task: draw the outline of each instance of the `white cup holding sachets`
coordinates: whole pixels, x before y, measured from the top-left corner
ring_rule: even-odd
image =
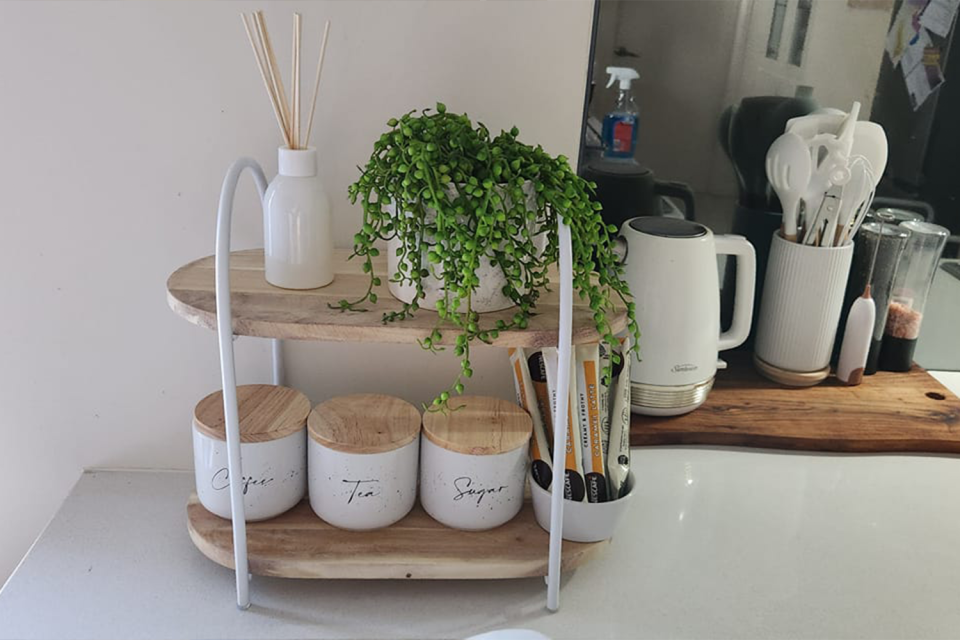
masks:
[[[523,505],[525,480],[528,467],[528,447],[532,429],[531,417],[517,405],[497,398],[464,396],[450,400],[450,411],[427,412],[424,416],[421,446],[420,497],[422,506],[429,515],[446,526],[466,530],[484,530],[502,525],[517,515]]]
[[[374,394],[357,394],[333,398],[315,407],[309,418],[309,494],[311,507],[318,516],[330,524],[344,529],[365,530],[386,527],[400,520],[412,509],[416,499],[421,415],[414,406],[398,398]]]
[[[302,500],[306,492],[306,424],[311,404],[305,395],[293,389],[272,385],[238,385],[237,393],[243,479],[243,499],[245,519],[249,521],[268,519],[284,513]],[[218,391],[205,397],[196,405],[193,423],[193,442],[197,495],[202,505],[213,514],[229,520],[232,516],[230,501],[230,486],[222,392]]]

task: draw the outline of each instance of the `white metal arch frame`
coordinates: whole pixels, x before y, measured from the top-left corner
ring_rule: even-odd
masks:
[[[237,608],[246,609],[250,607],[246,530],[242,486],[242,474],[233,341],[229,268],[231,221],[236,186],[243,171],[248,168],[252,174],[261,202],[267,187],[267,181],[261,166],[253,159],[241,158],[230,167],[223,181],[218,210],[215,259],[216,307],[225,420],[237,597]],[[570,229],[558,214],[560,312],[558,336],[558,385],[554,419],[553,483],[551,497],[551,516],[547,584],[547,608],[551,611],[558,611],[561,567],[562,527],[565,455],[568,420],[565,402],[558,400],[568,397],[572,346],[572,250]],[[274,338],[272,347],[274,384],[283,384],[282,341]]]

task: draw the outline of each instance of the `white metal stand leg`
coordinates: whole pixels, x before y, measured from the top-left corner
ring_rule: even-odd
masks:
[[[565,456],[568,428],[567,399],[569,395],[571,353],[572,349],[572,249],[570,229],[558,216],[559,268],[559,307],[557,399],[554,418],[553,471],[548,573],[547,580],[547,608],[551,611],[558,611],[561,567],[562,525],[565,476]]]
[[[282,346],[282,340],[278,339],[271,339],[272,347],[273,385],[284,386],[285,378],[284,360]]]
[[[241,158],[230,167],[223,182],[218,211],[215,268],[217,324],[219,344],[225,419],[235,567],[238,609],[246,609],[250,606],[246,531],[243,498],[239,431],[229,278],[230,235],[233,204],[236,187],[240,176],[244,169],[251,169],[261,201],[268,184],[261,168],[253,159]],[[274,378],[282,377],[282,358],[278,359],[280,348],[278,339],[274,344]]]

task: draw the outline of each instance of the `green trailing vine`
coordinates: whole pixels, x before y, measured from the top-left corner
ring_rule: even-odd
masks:
[[[391,281],[415,287],[414,300],[383,316],[384,323],[404,320],[419,310],[426,297],[425,280],[434,276],[443,282],[443,295],[436,302],[437,322],[431,333],[419,342],[423,348],[435,352],[445,349],[444,333],[457,333],[452,346],[462,365],[452,385],[434,399],[432,409],[445,408],[451,396],[464,391],[464,379],[472,376],[470,349],[475,340],[490,344],[501,331],[526,328],[541,293],[548,285],[548,267],[558,260],[557,214],[571,227],[573,258],[573,287],[583,301],[588,299],[598,333],[610,347],[618,344],[606,317],[615,310],[614,296],[627,305],[632,345],[638,345],[639,332],[623,271],[612,250],[614,227],[603,224],[599,205],[590,198],[595,186],[574,174],[565,156],[552,157],[539,146],[533,147],[519,141],[517,127],[493,137],[482,123],[473,124],[466,115],[451,114],[438,102],[436,110],[413,111],[388,121],[389,130],[380,136],[358,181],[349,187],[350,202],[360,202],[363,210],[363,226],[354,237],[353,258],[359,258],[371,281],[365,294],[356,300],[341,300],[335,309],[361,311],[365,302],[376,303],[380,276],[374,273],[373,259],[379,255],[378,241],[399,240],[397,272],[390,274]],[[517,307],[512,317],[487,327],[473,307],[471,296],[478,290],[480,261],[488,261],[501,268],[508,282],[502,291]],[[608,382],[612,365],[603,372]]]

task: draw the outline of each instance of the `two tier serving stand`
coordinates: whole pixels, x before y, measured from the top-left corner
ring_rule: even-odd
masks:
[[[606,543],[562,542],[563,481],[552,482],[550,535],[537,526],[529,499],[513,521],[488,532],[463,532],[435,523],[418,505],[407,517],[390,527],[368,533],[338,530],[316,517],[305,501],[286,514],[265,522],[246,523],[244,513],[241,458],[233,340],[237,335],[272,339],[273,383],[284,384],[283,340],[416,344],[432,332],[436,319],[427,311],[398,323],[382,324],[382,312],[400,309],[400,304],[384,290],[368,313],[342,312],[327,306],[364,292],[369,281],[358,265],[347,260],[349,251],[337,251],[335,282],[319,290],[295,291],[276,288],[265,282],[262,250],[230,251],[231,222],[235,189],[244,170],[250,170],[261,201],[268,184],[260,165],[245,157],[232,164],[223,183],[218,211],[215,255],[192,262],[174,272],[168,280],[168,302],[174,311],[195,324],[218,331],[226,433],[232,521],[209,514],[192,495],[188,504],[189,532],[194,543],[208,557],[235,570],[238,608],[245,609],[250,605],[249,578],[254,574],[297,578],[476,579],[546,576],[548,610],[558,610],[561,569],[575,568],[596,554]],[[547,291],[527,329],[502,331],[492,344],[501,347],[558,347],[558,397],[566,397],[570,383],[570,361],[574,344],[598,341],[591,309],[573,300],[571,229],[558,218],[559,270],[554,273],[560,294]],[[554,416],[553,469],[564,469],[568,413],[558,409]],[[615,332],[625,328],[625,309],[609,322]],[[485,321],[510,318],[512,311],[484,314]],[[378,271],[386,272],[385,259],[379,258]]]

